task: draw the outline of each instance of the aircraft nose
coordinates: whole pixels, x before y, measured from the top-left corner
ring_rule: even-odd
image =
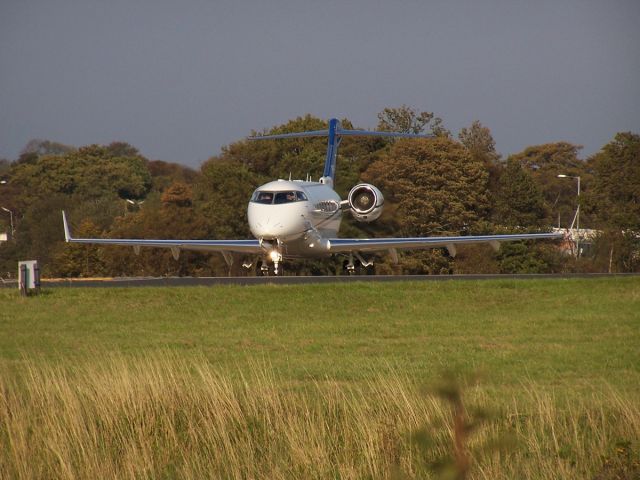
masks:
[[[279,238],[283,239],[301,234],[304,230],[305,221],[303,216],[290,211],[285,215],[274,210],[270,209],[259,212],[250,212],[249,217],[249,222],[252,233],[256,238],[271,239]]]

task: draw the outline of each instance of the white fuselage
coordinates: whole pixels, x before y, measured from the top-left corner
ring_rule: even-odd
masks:
[[[276,180],[263,185],[256,189],[248,206],[248,221],[250,229],[256,239],[273,244],[284,257],[308,257],[329,255],[327,238],[335,238],[339,229],[342,215],[339,195],[327,184],[317,182]]]

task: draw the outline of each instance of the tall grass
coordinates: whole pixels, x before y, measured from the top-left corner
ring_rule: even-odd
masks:
[[[111,355],[75,366],[29,361],[23,369],[3,372],[0,378],[0,477],[21,479],[42,478],[78,479],[83,478],[437,478],[447,473],[461,478],[464,473],[455,466],[455,407],[447,400],[397,372],[371,373],[369,381],[355,385],[326,380],[304,385],[283,383],[269,366],[255,364],[243,377],[225,375],[204,358],[183,359],[167,353],[135,358]],[[633,472],[640,428],[640,410],[637,399],[612,391],[573,401],[555,399],[551,393],[540,393],[534,384],[525,385],[519,398],[494,398],[484,389],[468,384],[462,387],[467,432],[463,447],[470,461],[469,478],[581,478]]]

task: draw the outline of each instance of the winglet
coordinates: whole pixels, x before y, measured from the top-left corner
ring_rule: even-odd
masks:
[[[64,229],[65,237],[65,241],[68,242],[72,240],[73,239],[71,235],[65,211],[63,209],[62,213]]]

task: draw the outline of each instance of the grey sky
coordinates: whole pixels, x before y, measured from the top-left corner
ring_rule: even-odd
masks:
[[[75,145],[126,140],[148,157],[196,166],[220,151],[220,147],[257,130],[309,113],[323,118],[348,116],[358,127],[376,127],[376,114],[387,106],[407,105],[436,113],[455,134],[476,119],[491,129],[500,152],[507,155],[530,145],[562,140],[584,145],[583,157],[596,151],[619,131],[640,132],[640,0],[474,1],[332,1],[273,0],[269,1],[193,0],[0,0],[0,157],[14,159],[30,138],[44,138]]]

